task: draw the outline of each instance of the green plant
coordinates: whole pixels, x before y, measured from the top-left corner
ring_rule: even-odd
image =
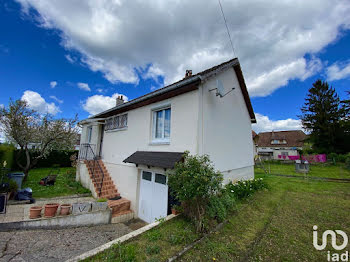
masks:
[[[109,201],[105,198],[100,198],[96,201],[99,202],[106,202]]]
[[[176,164],[174,170],[169,174],[168,184],[172,191],[171,192],[178,201],[181,202],[184,208],[184,215],[190,218],[195,224],[198,232],[202,232],[207,230],[208,222],[207,211],[210,201],[221,191],[222,187],[223,175],[215,170],[207,155],[199,156],[190,156],[188,150],[184,154],[184,161]]]
[[[345,165],[345,166],[349,171],[350,169],[350,154],[349,152],[346,156]]]
[[[136,261],[136,247],[133,245],[132,244],[124,245],[120,243],[113,245],[112,247],[107,254],[107,257],[104,257],[104,260],[108,261],[125,262],[132,262]]]
[[[228,183],[225,187],[227,192],[233,196],[237,199],[243,199],[248,197],[252,195],[255,191],[267,188],[267,184],[265,182],[262,178],[258,178],[258,179],[242,181],[238,181],[237,183],[231,183],[233,182]]]
[[[148,246],[146,249],[146,253],[150,255],[157,254],[161,251],[160,250],[159,246]]]
[[[156,229],[150,231],[146,234],[146,238],[147,237],[149,241],[155,241],[160,239],[161,235],[160,231]]]
[[[234,196],[230,195],[226,190],[222,190],[222,193],[218,195],[211,198],[210,198],[208,206],[208,214],[211,219],[215,219],[219,222],[220,222],[224,221],[228,214],[228,212],[234,210],[236,206],[236,204]]]

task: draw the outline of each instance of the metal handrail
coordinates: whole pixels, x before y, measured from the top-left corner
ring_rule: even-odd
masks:
[[[99,158],[98,155],[97,157],[92,147],[94,146],[96,149],[96,145],[87,143],[82,143],[84,144],[81,144],[79,152],[79,160],[85,160],[89,161],[93,160],[92,175],[93,178],[96,184],[97,184],[97,182],[94,174],[96,165],[97,163],[97,166],[102,175],[102,178],[101,183],[99,188],[99,192],[98,196],[101,196],[101,194],[104,178],[104,173],[102,168],[100,165],[99,160],[98,162]],[[90,163],[89,166],[90,168]]]

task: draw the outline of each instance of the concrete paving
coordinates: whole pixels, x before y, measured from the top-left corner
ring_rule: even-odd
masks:
[[[91,202],[95,201],[95,199],[91,197],[78,197],[66,196],[68,197],[63,197],[44,199],[37,200],[36,203],[32,204],[14,205],[8,205],[7,208],[6,214],[0,214],[0,223],[14,222],[18,221],[29,220],[29,211],[30,207],[35,206],[43,206],[48,203],[70,204],[82,202]]]
[[[43,261],[47,262],[54,261],[65,261],[70,258],[74,257],[95,248],[103,244],[133,231],[131,228],[123,224],[107,224],[109,225],[104,225],[89,227],[70,228],[55,230],[25,230],[0,233],[0,261],[12,262],[19,261]]]

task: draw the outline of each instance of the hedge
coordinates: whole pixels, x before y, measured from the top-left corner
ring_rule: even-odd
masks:
[[[35,168],[52,167],[56,165],[58,165],[61,167],[71,167],[71,163],[70,156],[74,154],[78,154],[78,151],[76,150],[62,151],[54,150],[45,158],[40,159],[36,165],[35,164]],[[15,160],[12,169],[16,169],[16,170],[20,169],[17,165],[16,161]],[[22,152],[20,159],[25,159],[24,156],[24,152]],[[34,152],[32,154],[33,158],[39,154]],[[14,156],[19,153],[19,150],[16,150]]]
[[[0,164],[2,169],[4,161],[8,162],[7,163],[6,168],[10,168],[11,169],[13,168],[14,160],[14,153],[16,149],[15,148],[13,145],[5,144],[1,144],[0,147]]]

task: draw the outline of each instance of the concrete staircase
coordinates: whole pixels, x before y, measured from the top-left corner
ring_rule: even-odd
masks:
[[[125,198],[121,198],[117,200],[109,200],[120,195],[109,173],[102,160],[84,160],[89,173],[90,178],[94,186],[95,191],[99,198],[104,198],[108,199],[108,206],[112,211],[112,223],[118,223],[123,222],[129,220],[133,218],[133,211],[129,209],[131,202]]]

